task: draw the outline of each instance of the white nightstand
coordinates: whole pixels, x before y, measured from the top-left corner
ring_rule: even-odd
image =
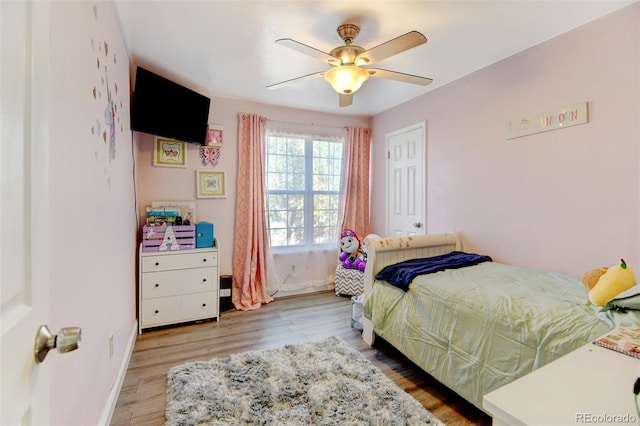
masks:
[[[633,386],[640,374],[640,360],[590,343],[566,355],[515,381],[484,396],[483,407],[493,416],[493,425],[537,425],[616,424],[636,425],[640,424],[634,401]]]

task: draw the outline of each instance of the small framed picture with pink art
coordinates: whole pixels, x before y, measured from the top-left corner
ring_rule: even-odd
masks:
[[[213,147],[220,146],[222,143],[223,129],[222,125],[208,124],[207,129],[206,146],[215,146]]]

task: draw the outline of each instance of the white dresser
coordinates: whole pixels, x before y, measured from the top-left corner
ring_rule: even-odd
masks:
[[[217,240],[215,240],[214,247],[188,250],[165,252],[142,252],[142,245],[139,252],[139,333],[148,328],[212,318],[219,318],[219,277]]]

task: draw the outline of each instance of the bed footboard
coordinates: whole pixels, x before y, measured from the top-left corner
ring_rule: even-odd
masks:
[[[375,280],[375,275],[386,266],[406,260],[434,256],[461,249],[460,239],[456,233],[450,231],[449,233],[439,234],[385,238],[366,237],[365,241],[367,253],[367,261],[364,273],[364,288],[365,300],[370,296]],[[362,339],[371,346],[374,341],[373,323],[368,319],[364,317]]]

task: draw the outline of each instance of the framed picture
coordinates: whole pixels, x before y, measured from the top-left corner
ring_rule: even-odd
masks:
[[[223,126],[219,125],[212,124],[208,124],[207,129],[206,146],[212,146],[216,147],[222,145]]]
[[[197,198],[226,198],[225,185],[225,175],[223,171],[196,170]]]
[[[177,167],[186,168],[186,143],[182,141],[158,137],[155,137],[155,145],[153,165],[155,166],[172,167]]]

